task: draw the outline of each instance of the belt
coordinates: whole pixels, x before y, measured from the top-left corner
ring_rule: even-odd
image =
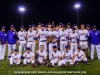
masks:
[[[86,42],[88,40],[80,40],[80,42]]]
[[[26,41],[24,40],[19,40],[22,41]]]
[[[41,40],[43,41],[39,41],[42,42],[46,42],[46,40]]]
[[[65,40],[59,40],[62,41],[67,41]]]
[[[35,42],[33,41],[27,41],[30,42]]]
[[[73,43],[78,43],[76,42],[70,42]]]

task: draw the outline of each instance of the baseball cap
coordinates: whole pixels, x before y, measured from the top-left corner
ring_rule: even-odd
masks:
[[[17,47],[15,50],[14,48],[14,51],[18,51]]]
[[[35,27],[35,24],[32,24],[32,27]]]
[[[68,23],[66,24],[70,26],[72,24]]]
[[[75,30],[75,27],[72,27],[72,30]]]
[[[77,49],[81,49],[81,46],[78,46]]]
[[[53,48],[57,48],[57,46],[55,45],[53,45]]]
[[[32,28],[32,25],[29,25],[29,28]]]
[[[49,25],[51,25],[50,21],[48,24]]]
[[[14,25],[9,26],[12,27],[14,27]]]
[[[41,27],[44,27],[44,24],[41,24]]]
[[[47,23],[45,26],[46,27],[48,27]]]
[[[38,25],[41,25],[41,23],[38,23]]]
[[[77,26],[77,24],[74,24],[74,26]]]
[[[61,27],[65,27],[64,23],[63,25],[62,23]]]
[[[26,50],[31,50],[30,47],[27,47]]]
[[[62,25],[62,23],[59,23],[59,25]]]
[[[65,48],[68,49],[69,47],[69,45],[65,45]]]
[[[2,26],[3,29],[5,29],[5,26]]]
[[[92,28],[96,28],[96,24],[95,26],[94,24]]]
[[[22,26],[21,24],[20,28],[24,28],[23,24]]]
[[[54,28],[54,25],[52,25],[51,28]]]
[[[90,27],[90,24],[87,24],[86,27]]]

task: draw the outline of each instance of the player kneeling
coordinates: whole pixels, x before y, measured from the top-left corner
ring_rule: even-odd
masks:
[[[66,66],[69,65],[65,63],[70,63],[70,66],[73,66],[74,62],[73,53],[72,53],[70,49],[69,51],[69,46],[67,44],[65,47],[66,51],[63,51],[62,54],[62,61],[61,59],[58,63],[60,64],[57,66]]]
[[[86,54],[81,50],[81,46],[78,46],[77,49],[77,51],[75,51],[74,56],[76,66],[80,61],[84,61],[85,64],[89,65],[88,60],[87,62]]]
[[[50,55],[50,63],[46,65],[48,66],[52,66],[51,67],[55,65],[56,64],[60,65],[58,64],[60,63],[58,63],[61,58],[61,52],[59,51],[58,50],[56,45],[54,45],[53,48],[53,50]]]
[[[20,60],[21,54],[18,53],[18,49],[14,49],[14,53],[13,53],[9,56],[10,60],[9,58],[10,62],[10,67],[13,67],[13,63],[17,64],[16,65],[16,67],[18,67],[20,63],[21,59]]]
[[[38,66],[41,64],[47,65],[48,61],[47,63],[47,54],[45,50],[44,51],[44,46],[42,45],[40,45],[40,49],[36,52],[37,57],[37,61],[36,62]]]
[[[31,52],[30,47],[27,47],[26,51],[23,56],[24,58],[23,62],[23,66],[26,66],[27,63],[31,63],[31,65],[37,67],[37,66],[34,61],[35,57],[35,55]]]

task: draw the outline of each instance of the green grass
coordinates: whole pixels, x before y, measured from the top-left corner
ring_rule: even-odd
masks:
[[[100,60],[97,59],[97,56],[95,51],[95,59],[94,60],[90,60],[89,58],[89,63],[92,65],[86,65],[83,63],[79,63],[76,67],[76,65],[72,67],[71,66],[65,67],[58,67],[57,65],[54,67],[46,67],[43,65],[40,66],[36,68],[35,67],[31,67],[29,63],[26,67],[22,67],[22,63],[18,68],[16,68],[15,64],[13,68],[10,68],[9,65],[9,61],[7,59],[3,61],[0,61],[0,75],[38,75],[36,74],[41,75],[58,75],[56,74],[61,75],[99,75],[100,73]],[[59,71],[64,71],[67,73],[36,73],[40,71],[44,72],[43,71],[49,72],[47,71],[54,71],[61,72]],[[86,73],[68,73],[70,70],[71,72],[74,71],[80,71],[81,72],[82,71],[86,71]],[[15,73],[16,71],[19,72],[23,71],[26,72],[26,71],[33,72],[37,72],[35,73]],[[5,58],[7,58],[7,51],[6,49],[6,54]],[[37,51],[37,46],[36,49]]]

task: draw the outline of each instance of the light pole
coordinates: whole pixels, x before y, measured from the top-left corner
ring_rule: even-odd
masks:
[[[25,8],[24,7],[20,7],[19,10],[20,11],[22,12],[22,26],[23,24],[23,13],[25,10]]]
[[[77,17],[78,29],[79,27],[79,20],[78,9],[80,8],[80,4],[75,4],[75,6],[74,6],[77,10]]]

